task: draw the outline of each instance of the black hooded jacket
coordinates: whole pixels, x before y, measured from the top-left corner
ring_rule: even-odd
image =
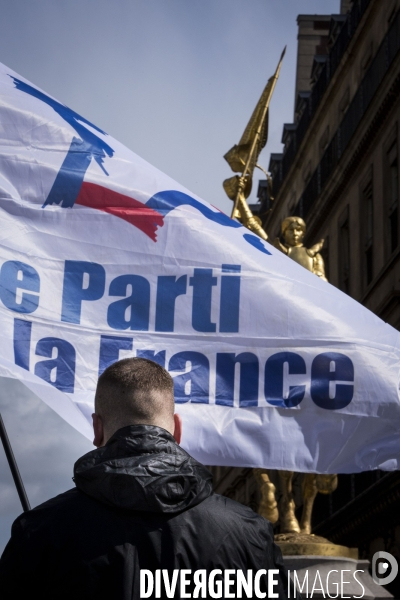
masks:
[[[0,596],[2,600],[21,600],[32,597],[42,600],[128,600],[140,598],[140,569],[148,569],[154,574],[157,569],[167,569],[171,575],[174,569],[206,569],[208,574],[214,569],[256,570],[263,569],[279,569],[279,583],[274,592],[279,591],[279,598],[287,598],[286,572],[279,549],[274,545],[272,527],[269,522],[245,506],[213,493],[211,474],[180,447],[166,430],[153,426],[138,425],[121,428],[105,445],[83,456],[75,463],[74,476],[76,487],[21,515],[13,524],[11,538],[0,561]],[[180,598],[179,581],[174,598]],[[262,578],[262,586],[266,586],[266,578]]]

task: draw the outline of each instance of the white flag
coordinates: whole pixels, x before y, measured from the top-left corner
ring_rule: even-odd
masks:
[[[90,423],[97,377],[110,363],[127,356],[147,357],[165,366],[174,378],[177,409],[184,421],[182,445],[202,463],[331,473],[400,468],[400,414],[399,391],[400,360],[399,333],[365,308],[303,268],[134,154],[94,125],[2,65],[0,69],[0,332],[0,375],[19,378],[61,416],[88,438],[92,435]]]

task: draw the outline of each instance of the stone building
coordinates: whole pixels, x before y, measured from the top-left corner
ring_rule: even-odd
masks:
[[[325,243],[323,251],[329,281],[395,327],[400,329],[400,217],[399,194],[400,58],[400,0],[342,0],[340,15],[298,15],[298,51],[293,123],[283,125],[283,153],[271,154],[269,167],[273,178],[273,203],[268,196],[266,181],[260,181],[258,211],[270,239],[279,238],[281,221],[289,215],[301,216],[307,223],[306,245],[310,246],[324,237]],[[400,559],[400,473],[367,472],[356,475],[340,475],[338,490],[329,496],[317,495],[313,523],[315,533],[325,536],[335,543],[358,547],[362,557],[370,558],[375,551],[386,549]],[[213,467],[217,491],[256,508],[259,498],[259,492],[251,470]],[[394,592],[400,598],[400,589]]]

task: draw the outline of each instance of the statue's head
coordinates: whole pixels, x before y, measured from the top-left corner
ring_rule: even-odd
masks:
[[[288,246],[301,246],[303,241],[306,229],[306,225],[303,219],[299,217],[291,216],[284,219],[281,225],[281,232],[284,238],[285,242]]]

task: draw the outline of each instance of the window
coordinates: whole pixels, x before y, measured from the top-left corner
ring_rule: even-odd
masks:
[[[367,46],[367,47],[362,57],[361,62],[361,72],[362,76],[365,73],[371,62],[373,53],[373,45],[372,40]]]
[[[347,207],[339,222],[339,286],[342,291],[349,294],[350,290],[350,241],[349,218],[349,211]]]
[[[397,143],[396,141],[387,153],[387,172],[388,178],[387,185],[389,217],[389,235],[390,253],[393,253],[397,248],[399,244],[399,225],[398,192],[399,181],[398,180],[398,166]]]
[[[273,197],[272,196],[272,183],[270,183],[268,179],[263,180],[259,180],[258,195],[257,193],[259,204],[260,202],[259,215],[262,220],[265,219],[272,206]]]
[[[312,168],[311,164],[311,160],[310,159],[302,171],[302,175],[304,183],[306,184],[310,181],[311,177],[311,168]]]
[[[350,91],[349,87],[347,87],[339,103],[339,119],[341,120],[348,108],[350,101]]]
[[[396,0],[392,0],[392,3],[387,10],[388,18],[388,23],[391,24],[396,14],[396,9],[397,5]]]
[[[371,282],[373,278],[373,205],[373,186],[372,169],[361,191],[361,214],[362,236],[362,259],[363,263],[362,268],[364,287],[367,287]]]
[[[296,192],[292,192],[292,193],[288,208],[288,214],[291,216],[295,215],[297,207],[297,205],[296,198],[297,200]]]
[[[325,129],[319,141],[319,150],[321,156],[327,147],[329,140],[329,124]]]

